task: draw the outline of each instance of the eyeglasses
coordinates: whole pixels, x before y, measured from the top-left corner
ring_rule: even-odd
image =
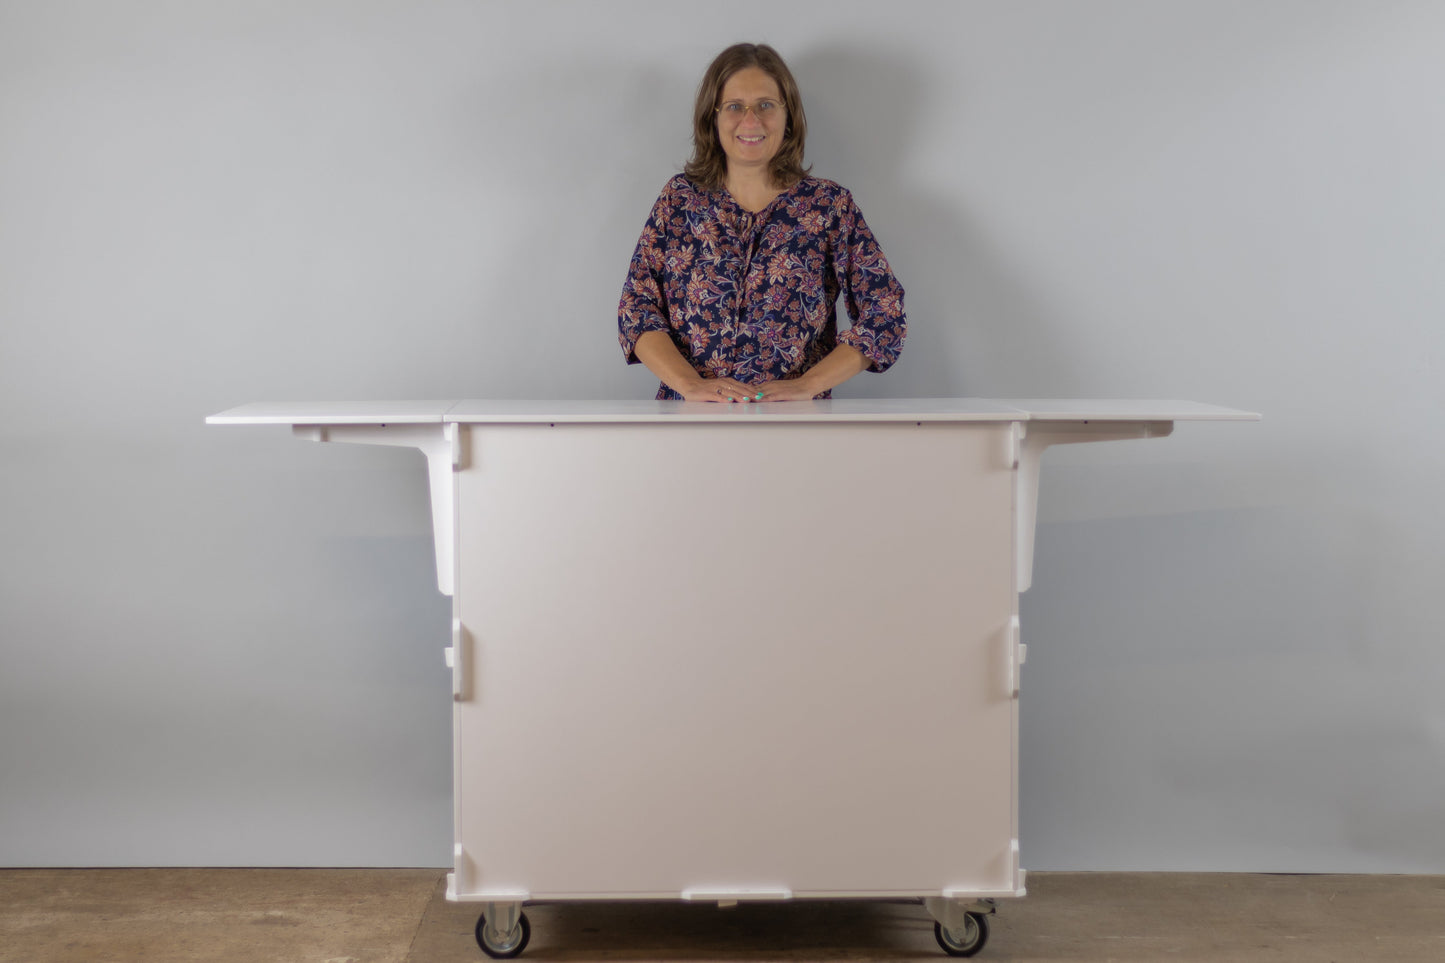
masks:
[[[763,99],[752,105],[746,105],[739,101],[728,101],[715,110],[716,113],[731,120],[742,121],[748,112],[754,113],[758,120],[765,122],[772,118],[780,117],[786,111],[780,102],[768,99]]]

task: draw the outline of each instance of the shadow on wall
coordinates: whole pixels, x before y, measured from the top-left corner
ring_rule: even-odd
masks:
[[[1028,631],[1054,665],[1067,667],[1069,674],[1144,664],[1186,665],[1222,661],[1238,667],[1256,661],[1296,656],[1357,666],[1367,665],[1372,624],[1358,588],[1370,581],[1371,528],[1367,520],[1341,514],[1335,527],[1324,530],[1310,512],[1273,507],[1180,512],[1039,523],[1034,587],[1020,602]],[[1136,466],[1136,471],[1165,485],[1186,486],[1178,471],[1161,466]],[[1078,484],[1079,469],[1064,469],[1059,482]]]
[[[602,57],[538,63],[508,76],[508,96],[499,98],[483,84],[472,91],[468,149],[478,176],[477,210],[503,242],[477,267],[473,281],[478,317],[466,333],[468,348],[451,353],[441,378],[458,397],[576,398],[651,397],[656,379],[631,377],[617,344],[616,309],[629,259],[659,189],[688,156],[693,85],[697,82],[665,67]]]
[[[1365,589],[1376,576],[1376,528],[1366,514],[1345,515],[1327,529],[1310,508],[1267,507],[1041,523],[1035,586],[1021,601],[1023,632],[1031,648],[1020,711],[1020,819],[1031,865],[1043,868],[1279,872],[1433,872],[1445,854],[1438,827],[1445,816],[1445,772],[1424,762],[1441,749],[1440,729],[1428,711],[1410,714],[1404,706],[1432,704],[1416,669],[1380,659],[1403,640],[1381,637],[1381,619]]]
[[[899,365],[883,378],[857,378],[842,393],[872,397],[930,396],[1067,397],[1080,395],[1083,382],[1059,347],[1061,325],[1030,291],[1024,267],[1008,264],[968,209],[967,157],[950,158],[944,165],[959,172],[947,192],[917,181],[912,157],[928,143],[945,143],[924,126],[939,123],[958,130],[960,144],[969,121],[968,93],[929,75],[926,67],[901,52],[887,54],[826,46],[787,58],[800,87],[809,122],[808,158],[815,175],[837,181],[852,190],[905,288],[910,330]]]

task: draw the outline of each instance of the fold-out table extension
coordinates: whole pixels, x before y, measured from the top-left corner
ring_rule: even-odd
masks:
[[[494,958],[519,955],[531,934],[523,908],[528,901],[666,899],[714,902],[802,899],[919,899],[928,907],[943,951],[967,957],[983,948],[995,899],[1025,895],[1018,829],[1019,594],[1030,587],[1040,456],[1049,445],[1168,436],[1177,421],[1255,421],[1254,413],[1179,401],[897,399],[730,405],[675,402],[454,401],[243,405],[207,419],[213,425],[288,425],[306,440],[415,447],[427,457],[439,590],[452,598],[455,830],[448,898],[479,903],[478,944]]]

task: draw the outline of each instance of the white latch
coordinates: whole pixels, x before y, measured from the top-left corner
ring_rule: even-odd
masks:
[[[467,687],[470,663],[470,636],[460,620],[456,618],[453,622],[452,637],[452,646],[446,649],[446,660],[448,667],[452,669],[453,692],[454,701],[465,701],[467,697]]]
[[[700,886],[685,888],[680,895],[684,901],[697,902],[716,902],[722,908],[735,906],[740,902],[762,902],[785,901],[794,898],[791,889],[779,886],[727,887]]]
[[[1019,641],[1020,631],[1020,624],[1018,615],[1013,615],[1010,620],[1006,637],[1005,663],[1007,667],[1007,690],[1012,698],[1018,697],[1020,689],[1020,668],[1026,657],[1026,646]]]
[[[458,470],[462,467],[463,457],[463,452],[461,426],[455,422],[449,422],[444,429],[444,438],[450,454],[450,463],[453,470]]]
[[[1015,470],[1019,467],[1024,440],[1027,435],[1027,426],[1022,422],[1014,422],[1010,424],[1008,433],[1006,437],[1008,445],[1006,456],[1006,463],[1009,470]]]

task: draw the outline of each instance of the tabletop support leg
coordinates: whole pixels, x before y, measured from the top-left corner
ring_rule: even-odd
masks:
[[[438,585],[442,595],[453,595],[455,550],[454,523],[455,497],[454,474],[463,464],[463,437],[460,424],[455,423],[440,424],[356,425],[294,425],[294,436],[311,441],[415,448],[425,454],[428,464],[430,503],[433,526]]]
[[[1040,422],[1016,423],[1018,438],[1016,483],[1017,487],[1016,530],[1016,591],[1021,594],[1031,586],[1032,579],[1041,455],[1045,448],[1059,444],[1166,437],[1172,433],[1174,425],[1172,421],[1152,422],[1088,421],[1080,422]]]

